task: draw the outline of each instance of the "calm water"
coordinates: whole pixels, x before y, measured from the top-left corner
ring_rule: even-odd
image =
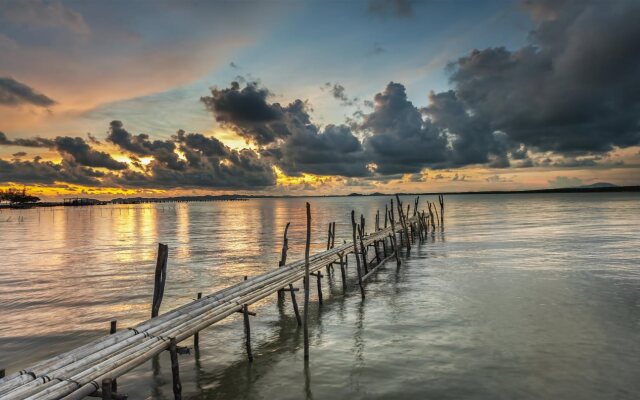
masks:
[[[202,399],[296,399],[305,398],[398,399],[421,398],[444,399],[636,399],[640,397],[640,201],[637,194],[447,196],[446,228],[415,248],[398,271],[392,262],[369,283],[364,303],[353,286],[343,295],[340,280],[325,282],[325,304],[311,306],[311,363],[306,371],[302,359],[302,331],[297,329],[289,300],[279,309],[274,296],[253,306],[259,315],[252,322],[255,362],[249,365],[244,354],[243,330],[239,314],[201,332],[200,354],[180,357],[184,397]],[[120,327],[130,326],[149,316],[157,242],[167,243],[170,248],[168,280],[163,305],[164,312],[195,297],[197,292],[210,292],[276,267],[285,223],[291,220],[289,260],[304,256],[304,199],[267,199],[242,202],[174,204],[6,211],[0,212],[0,367],[12,372],[42,358],[67,350],[109,331],[109,321],[116,318]],[[349,210],[366,213],[370,229],[376,208],[383,208],[387,197],[311,199],[316,250],[325,247],[327,223],[337,221],[337,243],[351,236]],[[168,355],[163,354],[155,367],[150,361],[119,380],[119,389],[134,399],[173,399]]]

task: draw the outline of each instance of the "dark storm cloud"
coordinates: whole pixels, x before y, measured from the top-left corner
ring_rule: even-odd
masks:
[[[410,0],[369,0],[368,8],[369,12],[373,14],[384,15],[390,15],[402,17],[408,17],[412,15],[413,11],[413,5],[414,1]]]
[[[262,147],[261,154],[288,174],[293,175],[308,173],[327,175],[364,176],[369,174],[366,164],[361,143],[348,127],[329,125],[323,130],[311,122],[306,103],[298,98],[285,107],[281,107],[278,103],[268,103],[269,90],[252,83],[241,89],[238,83],[232,83],[231,88],[222,90],[212,89],[212,96],[202,99],[217,120],[250,141]],[[325,87],[331,90],[333,96],[344,101],[349,101],[341,85],[328,83]]]
[[[448,164],[452,166],[463,166],[473,164],[489,164],[493,167],[503,168],[509,166],[509,161],[507,155],[508,147],[506,138],[501,134],[492,131],[488,122],[479,116],[469,114],[457,97],[455,91],[449,91],[436,94],[432,92],[429,96],[429,106],[421,111],[429,116],[434,125],[441,131],[446,131],[451,138],[451,151]]]
[[[349,177],[360,177],[370,175],[361,143],[348,126],[327,125],[321,132],[314,125],[296,132],[278,147],[265,150],[262,154],[273,157],[277,165],[288,175],[298,175],[303,172],[320,175],[339,175]]]
[[[9,77],[0,77],[0,106],[17,106],[27,104],[43,107],[48,107],[54,105],[56,102],[43,94],[37,92],[32,88]]]
[[[153,160],[146,166],[138,163],[139,171],[129,169],[117,176],[110,177],[110,181],[117,185],[132,187],[167,188],[187,188],[191,187],[240,189],[259,188],[275,185],[275,175],[269,163],[258,157],[257,153],[250,149],[233,150],[214,137],[207,137],[198,133],[186,133],[181,130],[170,139],[163,141],[151,141],[146,134],[131,135],[119,121],[112,121],[108,140],[131,152],[140,156],[152,156]],[[178,157],[177,149],[184,155],[184,159]]]
[[[514,146],[524,145],[533,150],[572,155],[609,152],[615,146],[626,147],[640,144],[640,53],[637,48],[640,37],[640,2],[622,0],[614,2],[590,1],[528,1],[524,4],[538,25],[530,35],[532,44],[512,52],[502,47],[477,50],[451,64],[451,81],[455,87],[455,95],[464,106],[465,111],[474,116],[469,122],[479,120],[486,124],[484,130],[489,132],[502,131]],[[486,132],[480,136],[489,141],[491,137]]]
[[[200,98],[209,111],[213,113],[216,119],[221,125],[232,129],[249,142],[264,145],[289,136],[292,129],[296,129],[298,126],[308,124],[309,120],[299,120],[295,118],[299,111],[305,105],[299,100],[284,107],[277,103],[270,104],[267,100],[271,93],[266,89],[258,87],[257,83],[251,82],[241,89],[239,82],[232,82],[231,87],[226,89],[211,89],[211,96],[205,96]]]
[[[57,137],[55,140],[55,147],[61,154],[69,156],[76,162],[81,165],[90,167],[105,168],[111,170],[122,170],[128,168],[126,163],[116,161],[108,153],[99,151],[92,148],[81,137]]]
[[[0,146],[12,146],[55,149],[62,155],[71,159],[71,161],[83,166],[105,168],[112,170],[122,170],[127,168],[127,164],[119,162],[112,158],[108,153],[99,151],[92,148],[84,139],[77,137],[60,136],[53,139],[48,139],[39,137],[24,139],[15,139],[11,140],[2,132],[0,132]]]
[[[370,161],[377,165],[377,172],[381,174],[410,173],[417,172],[426,167],[439,167],[445,165],[449,156],[449,151],[447,147],[447,139],[443,133],[428,120],[424,120],[421,113],[407,98],[405,88],[402,84],[391,82],[382,93],[376,95],[374,101],[374,110],[369,114],[364,114],[363,121],[361,128],[370,134],[364,141],[365,150]]]
[[[100,181],[97,178],[104,176],[104,174],[87,167],[83,167],[71,161],[64,160],[58,164],[51,162],[42,162],[38,157],[31,161],[25,161],[17,160],[7,161],[0,159],[0,183],[5,184],[11,183],[32,184],[53,184],[59,182],[86,185],[100,185]]]
[[[11,140],[7,138],[6,134],[0,131],[0,146],[18,146],[22,147],[45,148],[51,148],[55,146],[54,140],[39,137],[24,139],[19,138]]]
[[[115,120],[110,123],[109,134],[108,132],[107,141],[111,142],[122,149],[138,156],[151,156],[163,150],[170,152],[174,151],[175,147],[174,143],[169,141],[151,140],[148,134],[143,134],[133,135],[123,128],[123,122]]]
[[[77,137],[60,136],[53,139],[48,139],[39,137],[24,139],[15,139],[11,140],[2,132],[0,132],[0,146],[13,146],[26,147],[55,149],[62,155],[68,158],[72,161],[82,166],[104,168],[112,170],[122,170],[127,168],[127,164],[119,162],[112,158],[108,153],[99,151],[92,148],[84,139]]]

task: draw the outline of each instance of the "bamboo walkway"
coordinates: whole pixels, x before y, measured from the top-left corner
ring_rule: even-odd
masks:
[[[80,399],[91,396],[107,399],[125,399],[125,395],[117,394],[117,378],[166,350],[171,352],[174,398],[181,399],[181,387],[179,375],[178,356],[182,349],[177,344],[193,336],[194,346],[198,347],[198,332],[237,312],[244,313],[247,355],[252,361],[249,316],[254,314],[248,310],[248,306],[277,292],[279,301],[284,301],[286,292],[290,293],[298,324],[304,326],[305,361],[309,358],[307,319],[311,275],[317,279],[318,301],[322,302],[321,280],[323,268],[328,275],[339,265],[343,286],[347,288],[347,255],[355,255],[358,284],[362,298],[366,297],[364,282],[388,259],[395,257],[398,268],[401,262],[398,253],[401,246],[409,251],[416,238],[424,239],[429,230],[435,230],[435,224],[444,224],[444,200],[440,195],[440,213],[428,202],[428,212],[418,210],[418,198],[414,204],[413,216],[409,217],[410,207],[405,210],[397,195],[397,214],[391,199],[391,208],[385,210],[383,227],[378,211],[373,232],[366,235],[364,216],[357,224],[353,210],[351,214],[353,233],[351,243],[335,246],[335,222],[330,224],[326,250],[309,256],[311,219],[309,206],[307,202],[307,237],[305,259],[287,263],[288,238],[286,229],[279,268],[263,274],[247,278],[242,282],[209,295],[177,308],[158,316],[164,290],[168,251],[166,245],[159,246],[152,310],[152,318],[133,327],[117,331],[115,321],[112,321],[111,334],[0,379],[0,400],[28,400]],[[292,286],[302,279],[304,283],[304,320],[300,318],[295,292],[300,290]],[[367,257],[372,248],[374,257]]]

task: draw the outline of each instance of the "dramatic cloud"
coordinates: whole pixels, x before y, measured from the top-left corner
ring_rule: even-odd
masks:
[[[237,82],[233,82],[230,89],[212,89],[212,97],[205,97],[201,99],[218,121],[253,143],[261,146],[261,154],[291,176],[306,173],[325,175],[361,176],[370,174],[365,161],[361,143],[348,126],[329,125],[323,130],[312,122],[304,101],[297,99],[286,107],[282,107],[277,103],[268,103],[269,89],[261,88],[255,83],[248,83],[242,90]],[[344,101],[348,99],[341,85],[329,83],[326,87],[330,89],[333,96]]]
[[[72,162],[64,160],[59,164],[51,162],[43,162],[36,158],[32,161],[25,161],[17,160],[7,161],[0,159],[0,184],[18,183],[23,184],[44,184],[67,183],[97,186],[102,184],[97,178],[105,176],[104,174],[93,169],[80,166]]]
[[[60,136],[53,139],[48,139],[39,137],[24,139],[17,139],[11,140],[2,132],[0,132],[0,146],[11,146],[55,149],[62,155],[71,161],[82,166],[102,168],[106,168],[112,170],[122,170],[127,168],[127,164],[115,160],[107,153],[93,149],[85,140],[79,137],[74,137]]]
[[[43,94],[37,92],[32,88],[9,77],[0,77],[0,106],[17,106],[27,104],[42,107],[48,107],[54,105],[56,102]]]
[[[211,89],[212,95],[201,98],[207,109],[215,115],[216,120],[223,126],[232,129],[248,141],[261,145],[268,144],[291,135],[291,131],[310,123],[310,120],[301,120],[296,117],[302,115],[299,111],[304,109],[304,103],[298,100],[284,107],[277,103],[269,104],[267,100],[271,93],[266,89],[260,87],[255,83],[249,83],[241,90],[238,82],[232,82],[231,87],[227,89]]]
[[[410,173],[418,172],[425,167],[439,167],[446,164],[449,154],[446,136],[428,120],[424,120],[421,113],[407,98],[405,87],[398,83],[391,82],[382,93],[378,93],[375,97],[375,104],[373,112],[365,115],[361,128],[370,134],[364,141],[365,150],[371,162],[375,163],[378,173],[383,174]]]
[[[0,131],[0,146],[12,146],[29,147],[40,148],[44,147],[51,148],[55,146],[54,140],[39,137],[26,139],[19,139],[9,140],[6,135]]]
[[[329,124],[322,132],[312,125],[303,130],[297,131],[283,142],[279,147],[265,150],[263,154],[273,157],[277,165],[286,173],[293,176],[298,175],[302,172],[320,175],[339,175],[349,177],[360,177],[370,175],[361,142],[356,138],[349,127],[344,125],[337,126]]]
[[[455,86],[455,96],[463,105],[466,113],[473,116],[468,123],[483,122],[484,141],[491,142],[491,132],[502,131],[515,146],[522,144],[535,151],[549,151],[569,155],[609,152],[614,146],[626,147],[640,144],[640,53],[636,50],[640,37],[640,2],[623,0],[612,2],[570,1],[527,1],[525,5],[538,25],[531,34],[531,44],[513,52],[501,47],[475,51],[451,64],[451,81]],[[494,145],[487,143],[487,151]]]
[[[196,133],[186,133],[180,130],[173,138],[163,141],[155,140],[151,142],[146,134],[133,135],[126,131],[120,121],[113,121],[110,126],[108,141],[135,155],[154,157],[148,165],[136,164],[140,171],[130,169],[117,176],[112,176],[112,182],[118,185],[133,187],[168,188],[179,188],[200,187],[205,188],[254,189],[275,185],[275,175],[270,164],[259,157],[257,153],[250,149],[233,150],[215,138]],[[185,157],[180,158],[178,151]]]
[[[62,154],[70,157],[76,162],[81,165],[91,167],[105,168],[111,170],[122,170],[129,167],[126,163],[116,161],[108,153],[95,150],[90,147],[82,138],[78,137],[74,138],[70,137],[57,137],[55,140],[56,149]]]

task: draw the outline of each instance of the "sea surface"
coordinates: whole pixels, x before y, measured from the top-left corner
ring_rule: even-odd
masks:
[[[241,314],[201,331],[199,352],[179,357],[184,399],[640,399],[640,195],[631,193],[578,194],[446,195],[445,223],[422,244],[416,243],[408,256],[403,251],[401,268],[390,262],[366,285],[367,298],[362,302],[356,285],[354,264],[350,263],[348,288],[344,293],[339,276],[323,279],[325,303],[318,307],[313,289],[310,310],[311,359],[307,369],[303,365],[302,330],[297,328],[289,299],[280,307],[274,295],[250,307],[258,314],[251,319],[254,363],[247,362]],[[121,329],[149,318],[158,241],[169,245],[168,279],[161,313],[192,300],[199,291],[207,294],[277,267],[285,224],[291,221],[289,261],[304,257],[305,201],[311,202],[314,252],[325,249],[328,223],[337,222],[337,244],[351,237],[350,211],[366,215],[368,231],[372,230],[376,210],[383,209],[389,197],[271,199],[228,202],[127,205],[1,211],[0,216],[0,367],[9,373],[108,333],[110,321],[116,318]],[[155,362],[146,363],[118,380],[119,391],[134,399],[172,399],[171,368],[166,352]],[[437,201],[433,196],[423,196],[420,202]]]

